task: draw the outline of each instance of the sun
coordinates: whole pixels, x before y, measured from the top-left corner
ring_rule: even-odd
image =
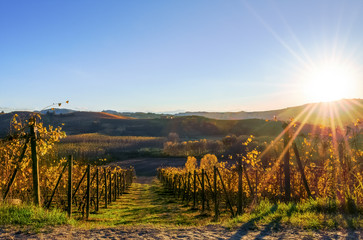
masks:
[[[353,65],[347,63],[336,61],[326,61],[320,64],[315,65],[307,70],[304,79],[304,91],[306,96],[310,101],[317,102],[324,102],[337,100],[345,98],[349,98],[355,90],[356,80],[357,82],[357,76],[356,71]]]

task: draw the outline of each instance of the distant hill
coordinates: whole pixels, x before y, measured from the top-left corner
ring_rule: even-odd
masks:
[[[111,113],[111,114],[124,116],[139,119],[154,119],[169,118],[173,116],[174,115],[168,114],[162,114],[147,112],[148,113],[142,112],[119,112],[112,110],[104,110],[101,112]]]
[[[109,135],[132,136],[159,136],[166,137],[173,131],[183,138],[193,138],[191,139],[225,136],[230,134],[241,135],[247,135],[252,134],[258,136],[274,136],[281,132],[281,123],[271,121],[267,122],[259,119],[239,120],[218,120],[195,116],[190,116],[159,119],[137,119],[100,112],[71,112],[73,113],[54,115],[56,114],[46,114],[42,115],[42,121],[47,125],[59,126],[64,123],[63,129],[68,134],[93,133],[100,133]],[[29,112],[14,112],[0,115],[0,135],[3,136],[7,134],[9,129],[9,124],[12,116],[16,113],[23,119],[27,119],[31,113]]]
[[[119,120],[132,119],[132,118],[100,112],[78,112],[74,111],[69,113],[61,114],[55,114],[49,111],[45,114],[41,114],[43,123],[46,125],[60,126],[63,122],[65,125],[64,129],[70,134],[82,133],[97,132],[93,129],[101,122],[109,120]],[[9,131],[10,122],[12,118],[15,114],[19,114],[18,115],[23,122],[33,113],[24,111],[22,112],[18,112],[13,112],[0,115],[0,136],[6,135]]]
[[[53,109],[48,109],[40,111],[39,113],[44,114],[66,114],[74,112],[76,112],[76,110],[69,109],[59,108],[55,108]]]
[[[173,131],[183,138],[204,138],[225,136],[230,134],[239,135],[274,136],[278,135],[282,129],[281,121],[286,121],[293,117],[299,121],[309,123],[304,127],[303,132],[308,132],[312,129],[312,124],[323,124],[329,126],[332,118],[337,126],[340,122],[344,125],[350,124],[358,119],[363,119],[363,99],[353,99],[349,100],[343,100],[332,103],[326,103],[308,104],[301,106],[277,110],[257,112],[228,112],[222,113],[200,112],[192,112],[179,114],[175,116],[150,113],[131,113],[127,116],[112,111],[96,112],[83,112],[68,110],[68,113],[62,113],[62,111],[54,112],[49,111],[42,115],[43,122],[47,125],[59,126],[64,123],[63,129],[69,134],[92,133],[100,133],[110,135],[133,136],[166,136]],[[11,117],[16,113],[23,119],[28,119],[30,112],[11,112],[13,113],[0,114],[0,137],[8,134]],[[275,118],[280,121],[264,121],[266,119],[274,119]]]
[[[307,123],[314,124],[318,123],[329,127],[331,119],[338,122],[340,121],[343,125],[346,125],[363,118],[363,99],[344,99],[338,101],[327,103],[323,102],[319,103],[313,103],[282,109],[263,111],[258,111],[248,112],[244,111],[236,112],[206,112],[202,111],[198,112],[186,112],[174,114],[160,114],[154,113],[132,112],[119,112],[111,110],[105,110],[104,112],[113,113],[111,114],[126,116],[138,119],[158,119],[187,116],[197,116],[220,120],[233,120],[256,119],[271,120],[276,119],[282,121],[287,121],[294,117],[299,123],[304,121]],[[327,109],[333,110],[331,112]]]
[[[200,116],[214,119],[225,120],[259,119],[266,119],[271,120],[275,118],[282,121],[287,121],[291,118],[295,118],[300,122],[304,122],[312,124],[320,124],[328,126],[330,125],[330,119],[332,119],[336,122],[340,122],[344,125],[349,124],[357,120],[363,118],[363,99],[344,99],[338,101],[327,103],[313,103],[295,107],[291,107],[283,109],[267,111],[245,112],[244,111],[238,112],[186,112],[177,114],[177,116]]]

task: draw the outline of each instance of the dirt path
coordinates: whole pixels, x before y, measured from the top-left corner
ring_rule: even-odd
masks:
[[[319,231],[315,232],[298,229],[286,229],[275,232],[270,225],[260,226],[260,230],[251,230],[245,227],[238,229],[230,230],[219,225],[208,224],[212,216],[200,215],[199,211],[191,211],[190,207],[182,205],[178,202],[172,200],[169,193],[165,192],[160,186],[154,183],[150,184],[151,178],[140,178],[132,186],[128,194],[123,195],[120,199],[110,205],[107,209],[103,209],[97,214],[92,214],[89,220],[80,228],[65,226],[45,229],[41,232],[36,234],[28,233],[25,229],[5,228],[0,228],[0,239],[99,239],[103,240],[110,239],[209,239],[224,239],[228,240],[249,239],[294,239],[314,240],[323,239],[348,239],[350,240],[363,239],[363,231],[331,231],[333,232]],[[202,224],[205,226],[196,226],[196,224]]]
[[[49,229],[45,232],[34,234],[28,234],[20,231],[9,229],[0,229],[0,239],[32,239],[36,240],[41,239],[52,239],[56,240],[65,239],[98,239],[105,240],[128,239],[194,239],[199,240],[203,239],[214,240],[237,240],[241,239],[246,240],[260,239],[273,240],[288,239],[295,240],[299,239],[310,240],[327,240],[331,239],[352,240],[359,240],[363,239],[363,232],[343,232],[339,231],[329,232],[315,232],[289,229],[277,232],[261,231],[253,231],[243,230],[231,231],[219,226],[210,226],[194,228],[183,228],[177,229],[148,227],[144,226],[131,227],[119,226],[121,227],[103,228],[97,228],[88,230],[69,227],[61,227]]]

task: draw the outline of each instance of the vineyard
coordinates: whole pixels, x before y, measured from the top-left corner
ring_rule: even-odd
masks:
[[[50,127],[46,129],[40,121],[40,116],[36,115],[23,124],[15,116],[12,123],[12,132],[7,138],[2,140],[0,146],[1,165],[0,174],[1,174],[0,181],[2,192],[2,197],[5,201],[13,203],[19,202],[30,203],[47,208],[53,207],[67,211],[70,217],[73,213],[79,214],[88,218],[92,207],[96,213],[102,203],[105,208],[123,194],[133,181],[134,173],[134,169],[123,169],[119,167],[102,167],[85,163],[87,162],[74,160],[72,156],[65,158],[57,158],[52,150],[55,143],[65,136],[60,127],[56,128]],[[98,161],[101,165],[103,160]]]
[[[317,211],[329,213],[339,211],[356,214],[363,209],[363,156],[361,134],[361,124],[358,120],[354,126],[348,127],[346,131],[336,131],[320,128],[318,133],[304,137],[298,136],[295,123],[285,124],[284,129],[279,138],[269,144],[265,142],[263,147],[250,144],[254,141],[252,135],[243,144],[245,153],[228,156],[228,160],[219,161],[215,155],[207,154],[200,160],[199,166],[196,158],[189,156],[184,168],[174,168],[170,167],[158,169],[158,177],[165,187],[172,190],[177,197],[187,204],[191,202],[193,208],[200,209],[202,213],[213,211],[216,219],[221,211],[228,211],[232,217],[243,213],[251,204],[255,205],[262,200],[274,202],[288,201],[301,202],[312,200],[317,202]]]
[[[314,204],[292,205],[288,212],[299,211],[303,208],[315,208],[312,210],[328,214],[339,212],[347,214],[360,214],[363,209],[363,178],[362,123],[358,121],[353,125],[344,129],[334,130],[322,127],[307,135],[299,134],[300,126],[294,122],[284,123],[282,133],[273,141],[267,142],[253,136],[241,137],[226,136],[219,143],[208,140],[181,142],[175,140],[164,143],[164,149],[182,156],[187,151],[197,153],[197,157],[219,144],[213,154],[207,153],[199,160],[192,156],[188,157],[184,167],[162,167],[157,170],[158,179],[167,191],[171,190],[174,196],[193,211],[200,211],[202,216],[213,216],[216,222],[227,215],[234,217],[253,211],[267,202],[277,204],[282,202],[302,204],[306,202]],[[103,152],[97,150],[97,146],[104,149],[135,149],[139,147],[160,146],[164,139],[152,137],[110,137],[94,134],[72,136],[59,147],[57,143],[66,136],[60,127],[44,127],[38,114],[23,123],[15,115],[12,121],[10,134],[0,142],[0,178],[1,196],[5,202],[14,203],[18,202],[29,203],[48,209],[59,209],[79,218],[89,219],[90,214],[99,212],[100,207],[107,208],[109,204],[116,201],[131,186],[135,173],[133,168],[122,168],[114,164],[107,165],[104,158],[94,159]],[[87,153],[71,155],[81,144]],[[92,156],[92,150],[98,153]],[[60,151],[65,156],[60,158]]]

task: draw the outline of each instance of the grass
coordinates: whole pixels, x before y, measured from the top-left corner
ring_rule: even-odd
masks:
[[[105,209],[102,205],[98,213],[91,212],[89,219],[84,221],[80,213],[74,213],[74,219],[69,220],[65,213],[55,209],[50,211],[29,205],[17,206],[5,204],[0,204],[0,225],[28,226],[34,230],[49,226],[68,224],[82,228],[130,226],[144,226],[174,228],[183,228],[203,226],[211,224],[219,224],[228,228],[237,228],[278,230],[287,227],[315,230],[354,229],[363,229],[363,220],[362,213],[350,214],[344,213],[333,204],[324,200],[308,200],[298,203],[273,203],[266,200],[262,201],[250,211],[231,219],[229,212],[222,212],[218,222],[214,221],[213,211],[207,211],[203,214],[197,209],[191,209],[192,200],[189,204],[184,203],[179,199],[175,199],[174,195],[163,187],[159,181],[155,181],[151,184],[144,184],[134,183],[128,191]],[[212,208],[214,204],[210,203]]]
[[[272,203],[266,200],[260,202],[258,206],[253,211],[249,212],[230,220],[224,224],[228,227],[235,227],[240,226],[250,228],[259,228],[259,226],[268,226],[271,228],[278,229],[284,227],[295,227],[305,229],[317,230],[350,229],[363,229],[363,218],[361,213],[359,212],[352,214],[345,213],[334,207],[327,201],[322,199],[316,200],[311,199],[298,203]]]
[[[287,227],[315,230],[354,229],[363,229],[363,219],[361,213],[353,214],[342,213],[336,206],[324,200],[309,200],[299,203],[274,203],[267,201],[262,201],[252,210],[242,215],[231,219],[229,212],[221,212],[219,221],[215,223],[213,211],[206,211],[203,215],[200,210],[191,208],[192,200],[188,205],[180,199],[175,199],[174,195],[163,188],[159,181],[154,181],[151,185],[134,183],[127,194],[124,194],[121,198],[109,205],[107,209],[101,208],[97,214],[91,214],[89,221],[81,221],[80,225],[87,228],[98,227],[112,227],[122,225],[132,226],[145,225],[149,225],[154,227],[181,228],[204,226],[211,224],[220,224],[228,228],[245,227],[252,229],[258,229],[264,226],[276,230]]]
[[[148,225],[156,227],[168,227],[170,228],[177,227],[200,226],[210,224],[213,220],[213,216],[202,214],[197,210],[192,210],[190,205],[183,204],[180,200],[175,200],[175,197],[169,192],[163,188],[159,182],[154,182],[153,185],[134,183],[129,191],[129,194],[124,194],[121,198],[109,205],[107,209],[103,208],[96,214],[91,214],[88,221],[83,221],[81,226],[86,227],[114,226],[125,225],[133,226],[138,225]]]
[[[74,220],[68,219],[67,214],[56,209],[50,210],[46,210],[40,207],[36,207],[31,205],[24,205],[18,206],[7,204],[0,204],[0,225],[3,226],[9,225],[18,226],[28,226],[31,230],[35,230],[46,227],[50,226],[54,226],[68,224],[74,224],[75,222]]]

